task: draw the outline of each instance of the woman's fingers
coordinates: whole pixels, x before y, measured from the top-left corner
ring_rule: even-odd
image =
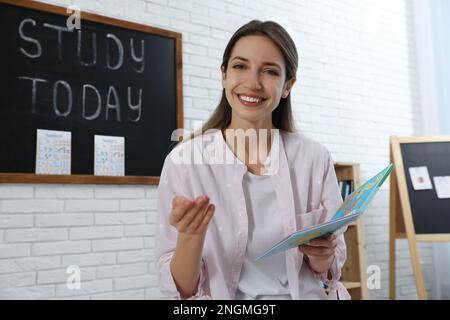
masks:
[[[196,198],[197,199],[192,200],[182,196],[175,196],[172,201],[172,210],[169,219],[170,224],[176,228],[178,232],[191,234],[203,232],[211,219],[215,209],[215,206],[209,203],[209,196],[204,195]]]
[[[174,208],[179,205],[182,205],[185,200],[189,200],[188,198],[181,196],[175,196],[173,199],[172,203],[172,207]]]
[[[205,196],[201,196],[196,199],[194,203],[191,207],[178,222],[177,224],[177,228],[179,232],[184,232],[188,231],[188,227],[189,225],[197,215],[203,213],[206,208],[207,204],[210,200]],[[189,229],[189,231],[193,231],[191,230]]]
[[[299,246],[299,250],[305,254],[309,256],[324,258],[326,258],[334,254],[335,252],[335,247],[318,247],[306,245],[301,245],[303,246]]]
[[[193,201],[183,197],[180,197],[184,199],[173,200],[173,207],[169,219],[170,224],[174,226],[181,220],[193,205],[194,203]]]
[[[210,204],[208,207],[208,208],[199,227],[199,229],[203,231],[205,229],[206,229],[211,219],[214,214],[215,210],[215,208],[214,204]]]
[[[194,233],[197,229],[201,223],[210,205],[209,202],[209,198],[204,204],[200,206],[194,217],[187,227],[187,231],[190,232]]]
[[[317,238],[312,240],[308,243],[309,246],[322,247],[327,247],[331,248],[336,246],[335,236],[330,236],[325,239],[321,238]]]

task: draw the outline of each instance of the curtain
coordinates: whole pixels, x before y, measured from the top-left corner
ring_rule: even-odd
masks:
[[[415,0],[414,5],[418,63],[423,123],[423,135],[450,135],[450,0]],[[450,299],[450,243],[432,243],[434,272],[433,295],[433,299]]]
[[[439,130],[441,134],[450,134],[450,1],[446,0],[433,0],[431,4],[432,25],[433,35],[433,44],[435,57],[437,84],[437,94],[439,121]]]
[[[446,0],[433,0],[431,4],[432,27],[433,35],[433,46],[434,52],[437,83],[437,107],[439,119],[438,127],[440,134],[445,134],[450,135],[450,1]],[[436,275],[435,273],[436,299],[450,299],[450,243],[433,243],[433,253]]]

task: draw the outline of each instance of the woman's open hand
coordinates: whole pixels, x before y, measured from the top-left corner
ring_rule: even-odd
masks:
[[[206,195],[202,195],[193,200],[182,196],[174,196],[172,204],[172,209],[169,218],[169,223],[176,228],[179,233],[185,235],[205,235],[209,223],[215,211],[215,206],[209,203],[209,199]]]

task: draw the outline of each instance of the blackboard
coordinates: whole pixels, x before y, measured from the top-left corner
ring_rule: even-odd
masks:
[[[446,234],[450,233],[450,199],[438,199],[433,180],[433,176],[450,176],[450,142],[441,142],[404,143],[400,143],[400,148],[403,161],[403,165],[406,177],[406,181],[411,208],[412,215],[416,234]],[[433,189],[427,190],[414,190],[408,168],[413,167],[419,167],[422,166],[427,166]]]
[[[65,8],[29,1],[10,1],[0,0],[0,165],[0,182],[138,183],[156,184],[161,171],[164,159],[173,143],[170,139],[172,131],[182,126],[181,34],[138,24],[82,12],[80,29],[67,30],[66,22],[69,14]],[[36,139],[37,129],[68,131],[72,132],[71,177],[46,177],[35,175]],[[119,136],[125,138],[125,177],[112,178],[94,177],[94,135]]]
[[[396,293],[396,239],[407,239],[418,297],[420,300],[427,299],[427,291],[421,265],[417,242],[450,242],[450,199],[438,197],[436,186],[433,178],[439,176],[450,176],[450,136],[414,136],[406,137],[390,136],[390,159],[396,167],[390,178],[389,199],[389,285],[389,299],[395,299]],[[432,189],[426,190],[414,190],[409,167],[427,167]]]

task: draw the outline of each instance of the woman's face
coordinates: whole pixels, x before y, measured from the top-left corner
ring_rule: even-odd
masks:
[[[226,97],[232,109],[232,124],[245,127],[251,126],[258,127],[271,127],[272,123],[272,112],[279,104],[281,97],[286,98],[296,79],[292,79],[286,82],[286,71],[284,59],[279,49],[268,37],[260,35],[252,35],[240,38],[236,43],[231,54],[226,72],[222,68],[222,84],[225,90]]]

